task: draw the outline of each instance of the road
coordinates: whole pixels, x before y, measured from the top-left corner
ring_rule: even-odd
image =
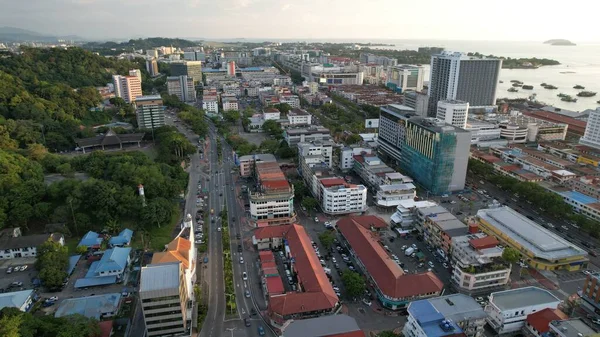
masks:
[[[202,163],[198,154],[191,155],[190,170],[190,185],[186,201],[185,212],[194,216],[196,212],[196,196],[195,189],[199,181],[203,187],[208,183],[209,196],[208,209],[214,209],[214,222],[210,220],[208,224],[208,235],[209,239],[208,254],[209,258],[208,271],[209,278],[207,282],[209,287],[208,312],[199,337],[216,337],[233,335],[253,337],[258,335],[258,324],[262,325],[265,330],[267,336],[275,336],[268,328],[264,321],[258,316],[249,317],[252,308],[258,311],[252,297],[263,295],[259,293],[254,295],[250,282],[259,282],[251,278],[247,281],[242,281],[242,272],[251,275],[248,268],[252,268],[255,258],[249,256],[244,258],[248,263],[240,264],[237,246],[242,241],[237,239],[237,235],[243,236],[243,228],[240,220],[244,215],[237,198],[236,175],[231,173],[234,166],[231,148],[218,133],[214,125],[210,122],[209,135],[210,149],[204,154],[208,157],[206,163]],[[226,298],[223,271],[223,251],[220,227],[220,220],[219,213],[226,207],[230,218],[230,239],[234,270],[235,293],[238,310],[237,314],[238,318],[225,322]],[[170,119],[167,124],[174,125],[194,144],[198,144],[199,137],[191,132],[188,128],[180,123],[173,124]],[[217,138],[221,139],[223,158],[222,162],[218,162]],[[245,327],[242,318],[250,317],[251,327]],[[253,296],[249,298],[244,295],[247,288],[250,292]],[[202,170],[208,164],[208,174]]]

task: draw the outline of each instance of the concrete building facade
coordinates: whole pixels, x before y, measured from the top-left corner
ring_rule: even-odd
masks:
[[[137,98],[135,103],[136,107],[136,116],[139,129],[154,129],[165,125],[165,121],[164,108],[162,98],[160,95],[154,95],[150,96],[141,96]]]

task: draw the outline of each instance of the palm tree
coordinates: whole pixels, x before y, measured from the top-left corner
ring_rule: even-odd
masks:
[[[105,228],[111,235],[115,235],[119,233],[121,229],[121,225],[114,219],[111,219],[106,223]]]

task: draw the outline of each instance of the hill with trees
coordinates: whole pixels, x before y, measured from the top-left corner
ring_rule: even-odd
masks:
[[[152,89],[154,85],[146,72],[142,59],[132,61],[111,59],[97,55],[79,48],[60,49],[56,48],[46,49],[23,48],[20,54],[0,53],[0,148],[6,149],[17,148],[24,149],[33,144],[43,144],[51,151],[62,151],[74,148],[74,138],[94,136],[93,130],[89,126],[105,123],[111,120],[117,111],[108,110],[100,111],[90,111],[101,103],[101,98],[95,87],[107,85],[113,74],[128,74],[129,69],[141,69],[146,89]]]
[[[161,47],[162,46],[171,46],[181,48],[195,47],[199,45],[199,42],[176,38],[172,38],[152,37],[154,38],[136,39],[131,39],[128,41],[119,43],[110,41],[108,42],[91,42],[87,43],[82,46],[85,49],[99,52],[103,54],[115,54],[123,52],[129,52],[140,49],[144,50]]]

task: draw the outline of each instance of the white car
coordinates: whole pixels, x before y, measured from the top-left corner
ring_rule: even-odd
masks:
[[[218,232],[221,232],[222,229],[223,228],[219,227],[217,228]]]
[[[248,277],[246,272],[243,272],[242,275],[242,277],[244,281],[248,280]]]
[[[239,263],[242,264],[244,264],[244,258],[242,257],[239,258]]]
[[[333,258],[331,259],[333,263],[337,263],[337,261],[335,257],[331,257]]]
[[[339,292],[340,290],[340,288],[336,286],[334,286],[332,287],[334,291]]]
[[[47,299],[50,301],[58,301],[58,297],[57,296],[53,296]]]
[[[21,266],[15,266],[13,271],[17,272],[20,271],[21,271]]]
[[[318,217],[315,217],[314,220],[315,222],[319,222],[319,221]]]
[[[370,304],[372,304],[370,300],[366,299],[363,299],[362,301],[365,305],[370,306],[372,305]]]

